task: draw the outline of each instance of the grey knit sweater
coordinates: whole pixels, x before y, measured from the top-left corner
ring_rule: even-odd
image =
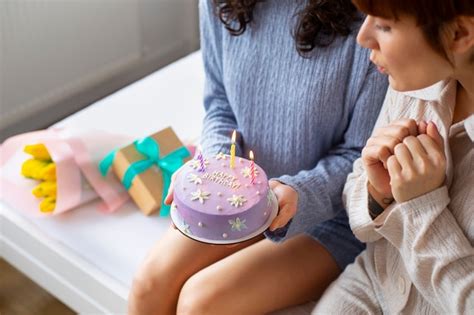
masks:
[[[292,34],[296,20],[295,13],[300,8],[296,0],[267,1],[258,3],[254,11],[254,20],[242,36],[231,36],[215,14],[211,0],[200,0],[201,45],[206,76],[204,97],[205,115],[201,143],[206,153],[229,152],[232,131],[236,129],[239,133],[237,155],[248,157],[248,151],[253,150],[256,162],[266,171],[269,178],[274,178],[293,187],[299,194],[298,210],[289,227],[288,236],[313,230],[316,224],[332,218],[343,208],[341,199],[342,189],[347,176],[371,132],[386,93],[387,81],[369,62],[369,52],[356,44],[355,37],[360,23],[354,26],[354,31],[350,36],[338,39],[328,48],[316,48],[311,58],[303,58],[298,54]]]

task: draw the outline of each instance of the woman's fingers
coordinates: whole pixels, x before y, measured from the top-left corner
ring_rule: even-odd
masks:
[[[294,215],[296,212],[296,205],[292,205],[292,204],[287,203],[281,207],[279,213],[275,219],[272,222],[269,228],[270,231],[273,231],[286,225]]]
[[[416,137],[410,136],[406,138],[405,138],[403,142],[403,144],[407,147],[410,152],[411,156],[415,159],[420,158],[425,158],[427,154],[427,152],[424,147],[420,141],[420,136]]]
[[[426,134],[434,140],[441,150],[442,151],[444,152],[444,141],[438,130],[437,126],[432,122],[429,122],[427,126]]]
[[[422,121],[418,123],[418,134],[426,134],[427,130],[427,123],[424,121]]]
[[[369,147],[365,146],[362,152],[362,158],[364,163],[366,167],[378,167],[379,164],[382,163],[385,169],[385,162],[392,153],[385,147],[371,146]]]
[[[392,179],[395,179],[399,177],[402,170],[402,168],[396,157],[393,155],[388,159],[387,164],[388,171],[390,175],[391,180]]]
[[[414,136],[418,135],[418,126],[417,122],[413,119],[401,119],[394,122],[393,125],[398,126],[402,128],[406,128],[408,131],[408,135],[405,136],[407,136],[412,135],[410,136]]]
[[[166,198],[165,196],[164,204],[168,205],[172,205],[171,204],[173,200],[174,184],[174,182],[175,181],[178,171],[179,173],[179,168],[171,177],[171,180],[169,188],[167,194]]]
[[[278,200],[279,212],[275,219],[272,222],[269,228],[271,232],[286,225],[295,214],[297,210],[298,194],[293,188],[278,181],[270,180],[269,185],[275,194]]]
[[[399,140],[399,142],[402,142],[404,138],[411,135],[415,137],[418,133],[418,126],[415,120],[411,119],[402,119],[394,122],[389,125],[384,127],[378,128],[374,131],[374,136],[386,136],[393,137]]]
[[[375,164],[381,161],[386,169],[387,167],[387,159],[395,153],[395,147],[402,142],[408,137],[418,135],[418,130],[419,128],[415,120],[411,119],[403,119],[394,122],[388,126],[382,127],[375,130],[373,135],[367,142],[366,146],[362,152],[362,156],[366,164],[366,165]]]
[[[442,149],[444,145],[439,146],[439,142],[435,141],[434,139],[427,135],[420,135],[418,138],[425,151],[427,152],[426,159],[429,160],[432,165],[437,168],[444,169],[446,168],[446,159],[445,154],[443,149]]]
[[[281,183],[275,180],[269,180],[269,186],[272,190],[277,186]]]
[[[395,148],[395,154],[394,154],[401,166],[403,170],[407,170],[407,171],[413,168],[413,157],[410,152],[408,148],[405,144],[401,143],[402,144],[398,144]]]

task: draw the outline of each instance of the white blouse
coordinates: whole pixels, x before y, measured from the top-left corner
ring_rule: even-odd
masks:
[[[474,136],[474,114],[461,122],[451,125],[456,98],[457,82],[452,80],[439,83],[426,89],[414,92],[402,93],[389,89],[386,99],[375,128],[382,126],[401,118],[412,118],[416,120],[434,121],[445,141],[447,164],[447,175],[445,185],[431,192],[403,203],[394,203],[373,221],[368,212],[367,177],[360,158],[355,162],[353,172],[348,177],[344,191],[344,201],[348,210],[351,227],[356,236],[362,241],[367,243],[368,253],[373,256],[372,263],[390,313],[413,313],[474,314]]]

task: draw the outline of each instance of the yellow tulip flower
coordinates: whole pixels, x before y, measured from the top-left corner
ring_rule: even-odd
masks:
[[[54,197],[48,197],[41,201],[40,206],[40,211],[44,213],[46,213],[53,212],[56,204],[56,198]]]
[[[50,163],[48,162],[47,162],[35,159],[27,159],[22,165],[21,174],[26,177],[35,179],[40,180],[42,179],[40,172],[43,168],[48,167],[46,166]]]
[[[56,181],[56,164],[53,162],[51,162],[39,171],[39,175],[42,180],[49,181]]]
[[[29,154],[33,156],[35,158],[41,160],[47,161],[51,161],[51,157],[45,145],[40,143],[38,144],[26,145],[24,149],[24,152]]]
[[[42,182],[38,185],[32,190],[33,195],[34,195],[39,198],[42,197],[56,197],[57,189],[57,183],[53,181],[46,181]]]

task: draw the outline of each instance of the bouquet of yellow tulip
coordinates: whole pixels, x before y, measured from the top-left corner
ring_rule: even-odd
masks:
[[[26,177],[36,180],[41,182],[32,190],[33,195],[38,198],[43,198],[39,206],[41,212],[53,212],[56,204],[57,185],[56,178],[56,165],[52,159],[45,145],[41,143],[37,144],[26,145],[23,151],[33,157],[23,162],[21,170],[21,174]]]
[[[98,169],[98,163],[106,153],[118,147],[130,142],[130,137],[108,133],[104,131],[67,128],[53,128],[19,135],[10,138],[0,145],[0,200],[4,201],[14,208],[31,214],[35,216],[44,216],[57,215],[63,212],[68,211],[100,197],[101,201],[97,205],[101,211],[110,212],[115,210],[128,200],[128,193],[117,179],[113,176],[102,177]]]

